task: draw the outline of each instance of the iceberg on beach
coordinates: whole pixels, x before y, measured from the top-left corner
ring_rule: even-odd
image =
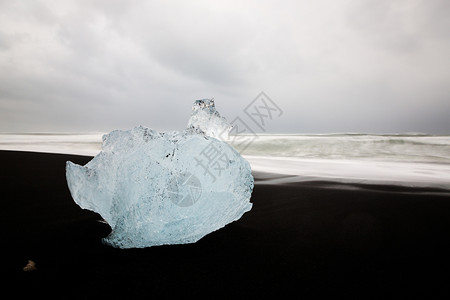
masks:
[[[250,199],[254,183],[249,163],[231,146],[217,138],[227,136],[231,127],[217,111],[213,99],[195,100],[192,114],[186,130],[179,132],[160,132],[141,126],[125,131],[117,130],[103,136],[102,151],[83,167],[70,162],[66,163],[66,175],[69,189],[74,200],[81,208],[91,210],[100,214],[113,230],[104,240],[106,244],[120,248],[139,248],[167,244],[177,244],[192,243],[238,219],[252,207]]]

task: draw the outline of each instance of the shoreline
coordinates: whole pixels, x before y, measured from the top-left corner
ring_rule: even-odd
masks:
[[[296,175],[295,181],[319,181],[323,180],[344,183],[356,183],[386,185],[399,185],[409,187],[432,187],[450,190],[450,159],[448,149],[450,145],[450,136],[384,135],[363,134],[321,135],[270,135],[261,135],[258,139],[254,139],[242,149],[241,154],[248,161],[254,170],[272,173]],[[18,150],[73,154],[93,156],[101,152],[102,135],[98,133],[49,134],[23,135],[19,134],[5,135],[0,134],[0,149]],[[240,140],[233,138],[227,142],[239,150]]]
[[[307,176],[285,173],[275,173],[258,170],[251,170],[255,180],[255,184],[306,184],[319,185],[324,188],[328,188],[359,189],[381,190],[390,191],[406,192],[410,189],[414,189],[414,193],[419,192],[445,196],[450,195],[450,184],[428,184],[424,182],[417,182],[378,180],[342,178],[314,176],[315,175]],[[44,152],[24,150],[8,150],[0,149],[0,153],[15,153],[32,154],[57,155],[71,157],[75,160],[81,159],[79,164],[83,165],[90,161],[96,155],[86,154],[73,154],[53,152]]]
[[[93,158],[88,156],[7,151],[0,151],[0,179],[3,194],[2,231],[5,259],[3,270],[8,288],[21,294],[56,294],[66,298],[83,296],[89,298],[110,296],[197,297],[280,297],[292,295],[310,298],[322,296],[368,298],[416,296],[436,299],[449,297],[448,273],[450,269],[448,238],[450,231],[450,196],[416,188],[346,184],[322,181],[281,183],[267,183],[274,175],[255,172],[255,185],[252,197],[253,209],[238,220],[192,244],[159,246],[150,248],[122,250],[103,245],[100,239],[109,234],[110,229],[97,214],[80,208],[72,200],[65,181],[65,164],[67,160],[83,165]],[[37,270],[28,273],[22,270],[29,260],[35,261]]]

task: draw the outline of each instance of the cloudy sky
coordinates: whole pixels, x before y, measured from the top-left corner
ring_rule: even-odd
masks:
[[[214,97],[219,110],[226,118],[245,117],[244,110],[263,90],[284,113],[268,121],[263,130],[270,133],[389,132],[420,132],[450,135],[450,0],[396,0],[232,1],[160,1],[132,0],[72,1],[0,0],[0,132],[81,131],[105,131],[130,128],[140,124],[159,130],[177,130],[185,127],[190,114],[192,102],[197,99]]]

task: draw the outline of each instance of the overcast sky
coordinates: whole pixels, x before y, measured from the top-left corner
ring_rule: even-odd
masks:
[[[390,133],[419,132],[450,135],[450,0],[407,0],[221,1],[148,1],[144,0],[62,1],[26,1],[0,0],[0,132],[81,131],[107,131],[143,125],[159,130],[181,130],[187,125],[193,100],[214,97],[220,113],[230,120],[239,117],[246,121],[244,110],[262,90],[283,112],[265,124],[264,131],[271,133],[307,133],[362,132]],[[263,131],[248,122],[254,131]]]

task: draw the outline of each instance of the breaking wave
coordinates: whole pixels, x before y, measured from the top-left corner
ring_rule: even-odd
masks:
[[[228,141],[250,162],[253,171],[293,175],[298,180],[326,180],[343,182],[376,183],[428,187],[437,187],[450,190],[450,136],[442,136],[419,134],[393,134],[387,135],[365,134],[297,134],[259,135],[250,136],[231,136]],[[74,154],[95,156],[101,149],[102,133],[61,133],[41,134],[0,134],[0,149]]]

